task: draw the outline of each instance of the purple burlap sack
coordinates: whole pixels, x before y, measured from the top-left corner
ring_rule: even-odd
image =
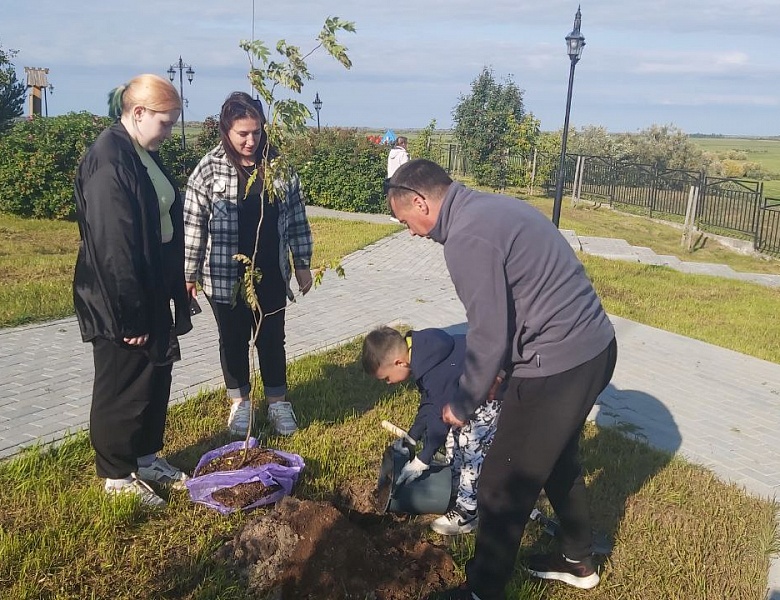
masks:
[[[198,475],[203,466],[220,456],[242,449],[245,441],[237,441],[205,453],[200,459],[191,478],[185,482],[192,501],[215,509],[222,514],[228,514],[239,510],[248,511],[262,505],[274,503],[283,497],[291,493],[301,471],[305,465],[303,460],[299,455],[276,450],[271,451],[288,462],[289,466],[270,463],[256,467],[244,467],[238,470],[213,472],[205,475]],[[224,505],[213,498],[213,493],[219,490],[229,488],[242,483],[253,483],[258,481],[267,486],[279,485],[280,489],[259,499],[251,504],[239,509]],[[249,438],[249,448],[255,448],[258,444],[256,438]]]

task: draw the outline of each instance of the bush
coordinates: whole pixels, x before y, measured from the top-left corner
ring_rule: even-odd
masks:
[[[318,133],[313,131],[294,141],[287,150],[287,157],[297,170],[301,180],[301,187],[309,203],[338,210],[367,213],[387,213],[382,187],[386,172],[387,149],[372,143],[354,130],[327,128]]]
[[[204,121],[199,133],[194,142],[188,137],[187,147],[183,150],[181,146],[181,135],[175,133],[161,145],[159,152],[161,160],[175,181],[180,190],[184,190],[189,176],[203,156],[217,145],[220,140],[218,119],[211,116]]]
[[[75,207],[72,200],[74,175],[81,157],[97,136],[110,122],[109,118],[95,116],[84,112],[48,118],[36,117],[16,123],[0,140],[0,211],[26,217],[60,219],[72,219],[75,215]]]

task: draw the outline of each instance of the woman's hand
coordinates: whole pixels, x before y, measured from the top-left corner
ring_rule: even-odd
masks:
[[[193,298],[197,298],[197,286],[196,282],[186,282],[185,285],[187,292],[188,296],[192,297]]]
[[[123,338],[125,343],[131,346],[142,346],[146,344],[148,340],[149,336],[148,334],[142,334],[144,335],[129,338],[127,337]]]
[[[300,291],[302,295],[306,295],[311,288],[313,283],[311,270],[306,268],[299,269],[295,269],[295,275]]]

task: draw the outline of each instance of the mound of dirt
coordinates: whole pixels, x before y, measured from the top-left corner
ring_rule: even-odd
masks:
[[[219,550],[218,559],[232,563],[247,579],[249,588],[261,598],[267,595],[284,600],[408,600],[422,598],[428,593],[459,583],[452,557],[444,549],[424,540],[423,531],[427,524],[393,516],[352,510],[350,506],[342,512],[334,504],[284,497],[272,511],[246,522],[233,539]]]

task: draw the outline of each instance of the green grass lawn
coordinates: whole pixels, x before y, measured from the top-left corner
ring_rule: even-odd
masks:
[[[109,598],[250,600],[246,587],[229,565],[214,558],[214,553],[248,517],[238,514],[225,517],[207,508],[191,503],[184,492],[171,492],[167,509],[148,513],[129,499],[117,503],[103,494],[93,470],[93,455],[86,434],[78,434],[57,448],[41,452],[34,449],[0,465],[0,600]],[[761,598],[765,588],[769,552],[777,543],[774,522],[778,506],[746,495],[737,486],[724,484],[706,470],[627,438],[615,430],[588,425],[581,445],[595,527],[614,540],[614,550],[606,564],[601,585],[586,594],[593,600],[651,600],[674,598],[696,600]],[[265,439],[267,446],[301,454],[308,466],[296,492],[298,498],[332,501],[341,490],[374,485],[377,474],[377,462],[389,438],[379,426],[381,419],[410,424],[419,401],[413,385],[391,387],[363,375],[359,360],[360,343],[351,343],[330,352],[304,358],[289,366],[290,388],[301,428],[293,437]],[[224,431],[226,404],[224,390],[198,396],[170,409],[165,450],[173,463],[192,470],[201,454],[228,441]],[[566,600],[584,597],[581,592],[558,585],[543,586],[531,580],[518,568],[509,589],[508,600]],[[452,538],[449,548],[460,570],[473,550],[473,535]],[[544,550],[551,540],[532,524],[524,537],[521,554]],[[422,538],[448,543],[420,526]],[[411,517],[412,526],[423,517]]]
[[[68,222],[31,220],[0,214],[0,327],[7,327],[65,317],[73,314],[71,285],[79,240],[77,224]],[[399,229],[398,225],[373,225],[363,222],[354,222],[347,226],[332,219],[312,218],[311,223],[315,245],[313,266],[326,265]]]

